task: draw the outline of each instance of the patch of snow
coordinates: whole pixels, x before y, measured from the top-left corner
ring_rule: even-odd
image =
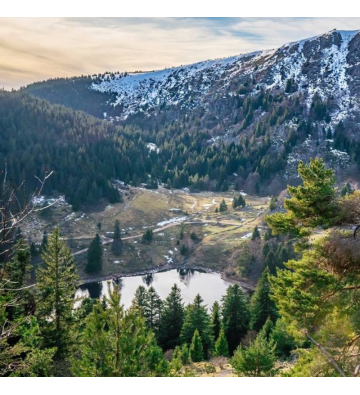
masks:
[[[252,233],[247,233],[247,234],[241,237],[241,239],[247,239],[251,237],[252,235]]]
[[[157,223],[157,226],[163,227],[163,226],[174,223],[178,223],[186,221],[189,218],[186,216],[182,216],[184,217],[177,217]]]

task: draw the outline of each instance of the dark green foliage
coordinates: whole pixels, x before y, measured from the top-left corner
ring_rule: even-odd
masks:
[[[275,303],[271,300],[270,295],[269,269],[267,267],[263,272],[257,284],[254,294],[252,295],[250,308],[251,314],[250,327],[258,332],[263,327],[268,318],[270,318],[272,322],[275,322],[278,315],[277,314]]]
[[[228,208],[226,203],[224,199],[223,199],[221,203],[220,204],[219,208],[219,212],[223,212],[227,211]]]
[[[243,196],[243,195],[240,194],[238,198],[235,197],[233,200],[233,204],[232,202],[233,208],[241,207],[245,207],[246,206],[246,202]]]
[[[289,331],[289,327],[283,319],[279,318],[276,322],[271,333],[271,338],[276,345],[276,353],[278,356],[287,357],[290,355],[291,351],[296,348],[296,342],[293,336]]]
[[[221,326],[221,320],[220,311],[220,307],[218,302],[214,302],[214,303],[211,310],[211,320],[213,329],[214,339],[216,339],[219,337]]]
[[[141,376],[154,376],[167,375],[168,367],[161,350],[156,344],[153,334],[147,330],[144,318],[134,309],[125,312],[121,306],[119,289],[116,285],[107,300],[108,308],[104,311],[99,301],[94,308],[88,319],[78,352],[72,362],[72,370],[75,375],[89,377],[118,377]]]
[[[220,356],[229,357],[229,354],[228,345],[224,330],[225,329],[221,328],[219,335],[215,343],[215,351],[214,355],[216,356]]]
[[[213,346],[214,339],[213,338],[213,334],[211,322],[211,319],[207,311],[206,306],[203,305],[203,300],[198,294],[195,298],[193,303],[187,306],[185,310],[185,314],[184,323],[181,331],[180,338],[181,342],[190,344],[193,338],[195,330],[198,330],[202,342],[204,354],[205,358],[207,358]]]
[[[147,303],[144,308],[143,313],[144,317],[149,328],[157,335],[158,335],[160,324],[161,311],[162,307],[162,302],[160,298],[153,287],[150,287],[147,293]]]
[[[87,254],[87,262],[86,269],[87,273],[97,273],[101,272],[102,268],[103,254],[103,249],[101,241],[99,234],[96,234],[95,238],[92,241],[89,247]]]
[[[56,356],[60,358],[67,354],[75,342],[73,330],[74,317],[72,313],[74,301],[73,299],[77,285],[78,278],[75,271],[74,259],[66,245],[60,239],[58,228],[50,235],[46,250],[42,252],[42,256],[44,263],[44,267],[39,268],[37,272],[36,314],[38,319],[42,336],[47,347],[56,347]]]
[[[198,237],[196,233],[194,232],[193,231],[190,235],[190,237],[193,241],[197,242],[195,241],[198,241]]]
[[[192,362],[200,362],[204,360],[204,354],[202,342],[198,329],[196,329],[192,338],[189,351],[190,353],[190,357]]]
[[[115,221],[114,230],[113,241],[111,247],[111,249],[114,255],[118,256],[121,255],[122,251],[122,244],[121,235],[120,224],[118,220]]]
[[[293,78],[288,78],[286,82],[285,92],[288,93],[292,93],[296,92],[297,88],[297,85]]]
[[[248,329],[250,320],[250,316],[248,303],[242,291],[238,285],[235,284],[228,287],[226,295],[222,299],[222,307],[221,311],[223,320],[223,324],[229,348],[231,354],[239,344],[241,339],[246,333]]]
[[[180,344],[180,334],[183,323],[184,315],[184,307],[179,287],[175,284],[174,284],[168,297],[164,300],[161,312],[161,316],[159,334],[158,336],[159,344],[164,350],[173,349]]]
[[[101,121],[83,113],[67,109],[61,106],[51,105],[47,102],[18,92],[0,92],[0,135],[3,143],[0,148],[0,167],[4,169],[4,163],[7,163],[8,172],[12,175],[14,181],[18,186],[25,180],[25,188],[29,193],[39,186],[35,176],[43,178],[45,170],[54,172],[44,185],[43,193],[50,194],[55,190],[65,195],[67,201],[73,205],[74,210],[78,210],[82,205],[89,205],[98,203],[100,199],[106,198],[111,202],[120,201],[121,197],[117,189],[108,182],[111,178],[131,181],[135,173],[138,178],[145,179],[145,162],[147,162],[148,151],[145,144],[132,139],[130,135],[125,135],[108,122]],[[131,159],[137,157],[136,163]]]
[[[257,226],[255,226],[255,227],[252,234],[251,239],[252,240],[260,239],[261,235],[260,237],[260,232]]]
[[[267,241],[271,239],[272,237],[272,230],[271,228],[267,228],[264,235],[264,240]]]
[[[247,276],[250,274],[252,266],[253,265],[255,261],[255,257],[253,256],[247,243],[244,243],[240,252],[237,263],[238,265],[239,274],[242,276]]]
[[[150,329],[157,335],[159,334],[160,324],[160,320],[162,308],[162,302],[160,298],[153,287],[150,287],[148,291],[144,286],[139,286],[135,292],[135,296],[133,302],[133,307],[137,309],[144,318],[148,328]]]
[[[146,288],[142,285],[141,285],[136,289],[135,293],[134,298],[132,302],[132,306],[139,311],[142,316],[145,317],[145,312],[147,308],[148,310],[148,294]]]
[[[48,235],[46,229],[43,234],[43,236],[40,249],[42,250],[40,251],[44,251],[46,249],[48,242]]]
[[[189,250],[187,246],[188,245],[183,244],[180,248],[180,254],[184,256],[188,256],[189,252]]]
[[[142,241],[143,243],[147,243],[148,244],[152,242],[153,238],[153,233],[152,229],[147,229],[144,233],[142,237]]]
[[[264,267],[268,269],[271,274],[276,275],[277,261],[275,254],[271,249],[266,256],[265,260],[264,261]]]

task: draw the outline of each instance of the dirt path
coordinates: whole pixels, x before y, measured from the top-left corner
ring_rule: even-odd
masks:
[[[236,226],[240,227],[246,224],[253,221],[244,222],[232,222],[218,221],[210,220],[208,221],[188,221],[174,222],[153,230],[153,233],[158,233],[175,226],[179,226],[181,224],[195,224],[204,225],[209,223],[214,224],[228,226]],[[122,240],[128,240],[132,239],[141,238],[143,234],[134,235],[130,236],[122,237]],[[112,242],[111,238],[102,237],[102,245],[106,245]],[[86,248],[76,252],[72,255],[79,255],[87,252],[88,248]],[[90,239],[93,237],[82,235],[84,236],[74,237],[71,239]],[[62,238],[65,239],[67,238]]]

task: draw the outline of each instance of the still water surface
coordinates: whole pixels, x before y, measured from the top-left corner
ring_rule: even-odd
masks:
[[[174,270],[141,276],[123,277],[118,282],[121,289],[121,296],[122,303],[127,309],[131,304],[136,290],[141,284],[147,288],[153,286],[157,292],[161,299],[165,299],[170,292],[172,287],[175,283],[179,286],[183,300],[186,304],[191,303],[199,292],[209,309],[215,301],[220,301],[230,283],[223,280],[220,274],[216,273],[208,273],[190,269],[174,269]],[[85,284],[79,287],[75,296],[89,296],[93,298],[98,298],[108,294],[108,281],[102,281]]]

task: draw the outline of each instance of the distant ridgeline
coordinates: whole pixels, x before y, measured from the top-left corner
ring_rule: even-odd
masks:
[[[359,125],[360,91],[360,32],[332,31],[321,36],[285,45],[278,49],[247,54],[224,59],[201,62],[191,65],[144,73],[113,73],[64,79],[56,79],[32,84],[22,90],[51,102],[82,111],[105,120],[101,122],[72,111],[67,116],[82,120],[78,127],[73,127],[71,132],[77,136],[74,147],[67,143],[65,148],[74,153],[76,143],[86,142],[83,148],[81,166],[75,165],[75,174],[87,179],[88,186],[80,201],[89,193],[95,174],[108,180],[113,177],[126,182],[144,182],[154,187],[157,181],[176,188],[189,187],[193,190],[227,190],[231,185],[251,193],[274,194],[290,183],[298,182],[297,165],[300,160],[308,161],[310,157],[323,157],[326,163],[337,170],[340,181],[343,174],[357,178],[360,161]],[[48,103],[36,102],[40,108],[31,118],[47,119],[40,113],[41,108],[67,115],[65,108],[54,110]],[[106,195],[106,182],[96,182],[98,193],[90,193],[90,201]],[[85,140],[89,124],[92,133],[99,127],[98,139]],[[17,100],[20,106],[30,102],[28,98]],[[59,173],[53,183],[62,185]],[[64,180],[64,188],[71,188],[68,182]],[[71,133],[65,126],[65,134]],[[40,161],[35,166],[44,166]]]

